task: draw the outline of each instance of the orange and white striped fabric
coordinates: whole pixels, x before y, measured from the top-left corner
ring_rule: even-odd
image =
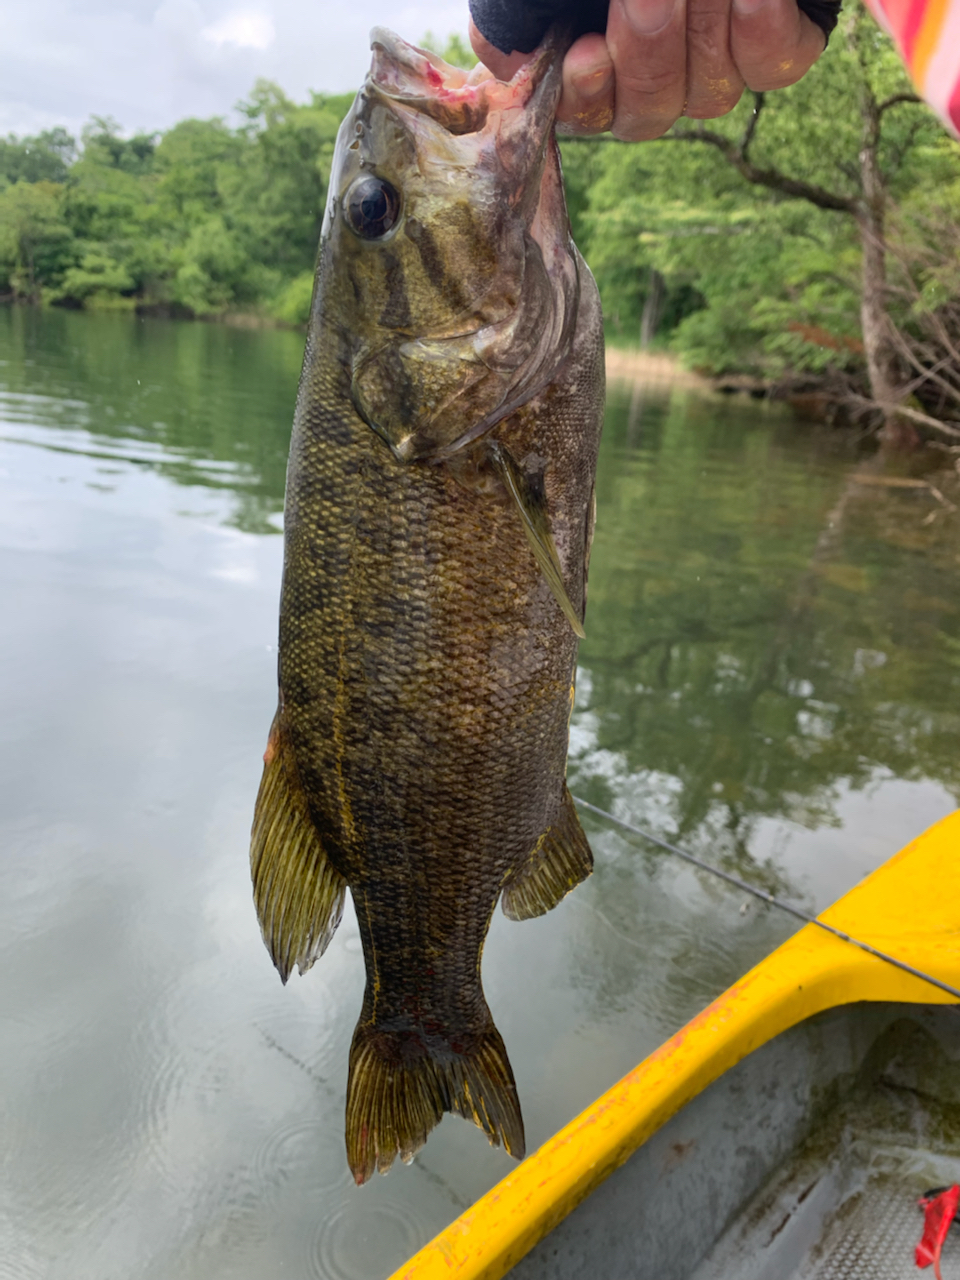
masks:
[[[920,94],[941,117],[955,135],[960,137],[960,0],[866,0],[870,10],[895,41]]]

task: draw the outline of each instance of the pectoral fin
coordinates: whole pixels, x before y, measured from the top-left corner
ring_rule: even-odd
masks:
[[[524,532],[539,567],[560,607],[577,636],[582,639],[585,634],[580,618],[568,596],[558,553],[549,525],[545,501],[542,494],[535,492],[528,479],[504,446],[492,440],[487,447],[487,455],[503,482],[518,511]]]
[[[325,854],[296,775],[290,744],[285,737],[279,712],[271,728],[254,815],[250,854],[255,904],[264,940],[284,984],[295,966],[304,974],[327,947],[341,919],[346,885]]]
[[[593,856],[579,821],[571,795],[565,785],[560,814],[554,824],[543,834],[525,863],[510,875],[502,892],[502,907],[505,915],[512,920],[523,920],[544,914],[558,904],[564,896],[593,871]]]

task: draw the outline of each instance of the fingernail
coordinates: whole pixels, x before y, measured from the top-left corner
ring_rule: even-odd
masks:
[[[767,4],[769,0],[733,0],[733,7],[737,14],[745,17],[753,15]]]
[[[654,35],[669,23],[675,11],[677,0],[627,0],[625,11],[632,30],[641,35]]]

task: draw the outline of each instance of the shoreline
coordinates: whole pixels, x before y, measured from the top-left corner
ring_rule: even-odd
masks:
[[[666,353],[607,346],[605,353],[605,365],[608,378],[638,379],[648,382],[665,382],[706,391],[715,390],[713,382],[707,378],[683,367],[677,358]]]
[[[715,379],[685,368],[677,357],[663,351],[655,352],[608,345],[605,350],[605,367],[607,378],[667,383],[707,392],[722,390],[753,391],[753,379],[743,378],[751,386],[717,384],[737,382],[737,378]],[[62,308],[88,314],[122,314],[134,319],[221,325],[239,329],[297,331],[305,334],[307,326],[287,321],[256,311],[228,311],[196,315],[178,314],[174,309],[161,305],[99,308]],[[0,304],[14,307],[25,304],[10,295],[0,295]]]

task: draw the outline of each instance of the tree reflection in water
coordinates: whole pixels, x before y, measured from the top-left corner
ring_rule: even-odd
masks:
[[[21,1275],[170,1275],[253,1280],[282,1270],[361,1280],[386,1274],[510,1168],[473,1127],[450,1117],[415,1164],[356,1193],[342,1158],[342,1088],[364,976],[352,909],[317,969],[282,990],[262,946],[250,900],[246,837],[273,700],[284,471],[303,335],[0,307],[0,554],[5,610],[0,616],[0,738],[7,747],[0,773],[0,1000],[5,1008],[4,1114],[13,1175],[0,1192],[18,1211],[11,1267]],[[570,762],[572,789],[764,884],[822,906],[946,810],[958,792],[958,517],[922,487],[896,487],[844,438],[793,422],[782,410],[636,384],[612,389],[598,482],[599,516]],[[796,923],[589,817],[597,872],[549,915],[517,926],[496,912],[484,961],[484,985],[516,1070],[532,1150],[777,944]],[[952,455],[931,456],[939,492],[953,503]]]
[[[677,838],[752,881],[779,892],[797,891],[781,868],[752,852],[755,830],[764,818],[815,828],[838,824],[837,797],[888,777],[932,780],[960,800],[960,558],[957,553],[960,516],[933,501],[929,489],[869,483],[878,464],[840,436],[735,402],[721,404],[669,389],[644,401],[642,428],[636,429],[636,392],[616,385],[611,390],[598,489],[598,522],[571,750],[571,781],[589,800]],[[939,484],[956,487],[950,459],[935,455]]]

